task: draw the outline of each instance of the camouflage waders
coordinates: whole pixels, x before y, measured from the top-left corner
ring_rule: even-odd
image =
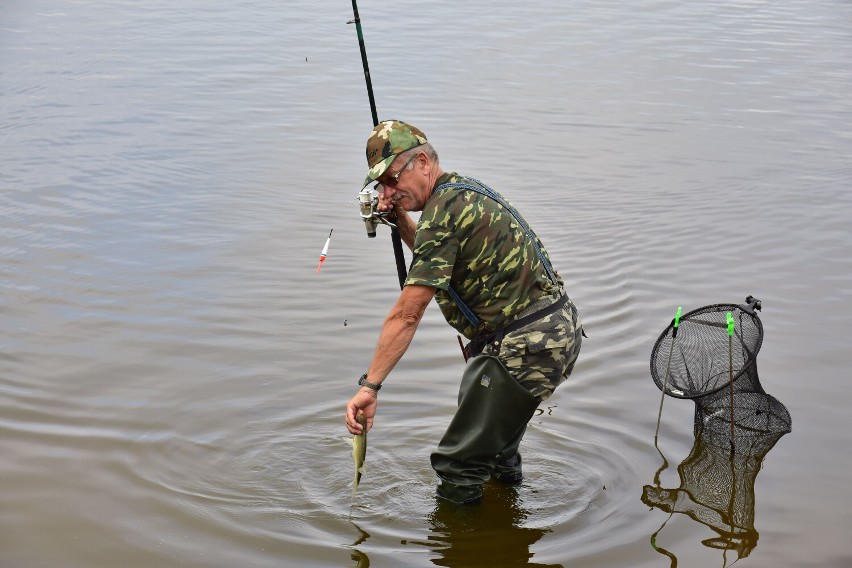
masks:
[[[582,323],[576,308],[570,299],[560,309],[519,329],[508,332],[498,344],[494,341],[488,342],[483,349],[482,353],[496,356],[503,362],[513,377],[541,401],[548,399],[557,386],[566,380],[572,372],[581,347],[583,335]],[[553,303],[553,298],[546,298],[535,302],[522,312],[518,319],[531,315]]]

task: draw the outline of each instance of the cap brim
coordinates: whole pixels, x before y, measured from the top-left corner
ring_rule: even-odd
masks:
[[[397,156],[399,154],[395,154],[376,164],[369,170],[362,187],[362,189],[382,176]]]

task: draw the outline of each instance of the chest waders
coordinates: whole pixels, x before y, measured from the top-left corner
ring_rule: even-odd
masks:
[[[540,401],[513,378],[499,359],[489,355],[480,355],[470,360],[463,375],[458,396],[458,409],[437,448],[431,455],[431,463],[441,481],[437,496],[461,504],[477,502],[482,497],[482,484],[490,478],[498,463],[509,458],[517,458],[518,471],[520,465],[517,450],[527,425]]]
[[[435,452],[431,453],[431,464],[441,482],[437,490],[438,497],[460,504],[473,504],[482,498],[482,485],[492,477],[510,483],[519,483],[521,479],[521,466],[518,448],[527,426],[540,401],[516,380],[498,358],[490,355],[479,355],[470,359],[462,378],[458,398],[458,408]],[[475,191],[497,201],[506,208],[519,223],[532,243],[549,276],[557,282],[549,263],[542,253],[529,227],[511,206],[497,194],[477,181],[482,187],[464,183],[445,183],[435,189],[449,188]],[[478,325],[480,320],[451,287],[450,294],[472,325]]]

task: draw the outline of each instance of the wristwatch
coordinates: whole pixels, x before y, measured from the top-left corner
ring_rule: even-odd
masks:
[[[365,373],[358,379],[358,385],[361,386],[366,387],[376,392],[380,391],[382,384],[375,384],[367,381],[367,373]]]

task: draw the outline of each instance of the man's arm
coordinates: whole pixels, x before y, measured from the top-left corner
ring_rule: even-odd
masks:
[[[403,288],[395,305],[390,312],[385,321],[379,337],[373,358],[368,370],[368,380],[373,383],[381,384],[408,348],[426,308],[436,293],[436,289],[430,286],[410,285]]]
[[[421,320],[426,308],[436,293],[436,288],[419,285],[410,285],[404,287],[397,301],[384,322],[373,357],[367,372],[367,381],[380,385],[398,362],[407,349]],[[361,387],[346,405],[346,423],[350,433],[361,434],[361,427],[355,420],[358,410],[363,410],[367,420],[367,431],[371,428],[376,409],[376,392],[367,387]]]

